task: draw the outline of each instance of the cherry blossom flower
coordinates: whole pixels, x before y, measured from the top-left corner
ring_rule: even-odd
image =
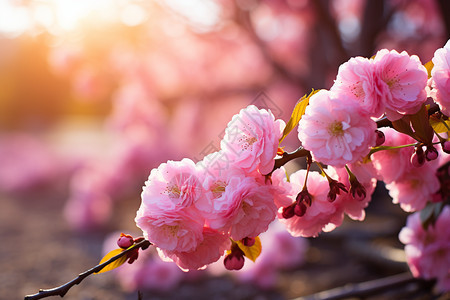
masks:
[[[446,292],[450,291],[450,232],[448,229],[450,225],[450,206],[445,206],[434,224],[430,224],[425,230],[420,219],[420,213],[415,213],[409,216],[407,220],[407,225],[401,231],[399,235],[399,239],[405,246],[405,250],[408,264],[414,277],[420,277],[426,279],[436,278],[438,282],[437,286],[441,291]]]
[[[334,84],[330,90],[339,93],[344,93],[358,101],[363,111],[367,114],[373,117],[379,117],[384,113],[385,105],[378,88],[379,80],[375,72],[375,66],[372,60],[361,57],[354,57],[339,67],[338,74]]]
[[[401,208],[407,212],[411,212],[423,209],[425,206],[427,201],[431,200],[433,196],[440,188],[440,184],[436,174],[436,169],[430,164],[426,164],[419,168],[409,168],[408,171],[398,180],[385,185],[389,192],[389,194],[393,198],[393,203],[400,204]]]
[[[376,76],[381,80],[377,80],[378,90],[382,95],[386,110],[387,117],[392,121],[399,119],[404,115],[416,113],[420,108],[427,98],[425,89],[427,85],[428,76],[426,68],[422,65],[419,58],[415,55],[409,56],[406,51],[399,53],[395,50],[388,51],[386,48],[378,51],[374,59],[376,71]]]
[[[176,250],[172,251],[160,250],[159,253],[162,258],[166,260],[173,261],[184,271],[202,269],[207,265],[217,261],[225,252],[229,248],[231,243],[228,235],[221,233],[210,228],[205,227],[203,230],[203,239],[194,250],[185,252]]]
[[[405,147],[405,148],[385,150],[376,152],[370,156],[378,175],[378,179],[383,180],[386,184],[396,180],[402,177],[406,170],[412,167],[410,158],[414,152],[414,147]],[[416,141],[408,135],[401,133],[391,128],[381,128],[380,130],[385,134],[385,141],[383,146],[397,146],[415,143]]]
[[[241,110],[239,114],[233,116],[232,120],[228,123],[223,140],[221,142],[221,148],[227,155],[232,163],[240,168],[249,172],[259,169],[261,174],[267,174],[272,171],[274,164],[274,159],[276,155],[281,135],[285,125],[284,121],[280,120],[276,120],[271,112],[263,109],[258,109],[255,105],[251,105],[246,108]]]
[[[142,201],[135,220],[138,227],[142,229],[146,238],[158,247],[166,250],[191,251],[196,248],[203,238],[202,233],[203,230],[204,220],[196,209],[194,204],[199,198],[203,197],[204,193],[198,177],[200,174],[193,161],[184,158],[181,162],[169,161],[160,165],[157,169],[152,170],[141,195]]]
[[[432,88],[431,95],[434,99],[439,105],[442,111],[445,115],[450,116],[450,39],[443,48],[437,49],[432,60],[434,66],[431,72],[432,77],[431,81]]]
[[[207,224],[212,228],[224,232],[230,233],[233,240],[240,240],[247,237],[254,237],[267,230],[268,226],[276,218],[276,208],[270,186],[258,183],[253,177],[247,175],[241,170],[235,170],[220,178],[214,177],[206,177],[205,183],[206,199],[198,202],[198,209],[204,212]]]
[[[298,136],[304,147],[311,151],[313,159],[332,166],[342,167],[348,163],[356,162],[369,153],[371,146],[375,145],[376,137],[375,133],[376,125],[374,121],[368,116],[364,114],[359,105],[345,94],[339,94],[322,90],[311,97],[310,102],[306,109],[305,114],[299,122],[298,131]]]
[[[329,183],[327,179],[322,176],[317,172],[309,172],[307,183],[307,189],[312,198],[311,206],[307,207],[305,214],[300,217],[296,215],[288,219],[284,219],[279,211],[279,219],[286,227],[288,232],[295,237],[301,236],[306,237],[317,237],[321,231],[329,232],[341,225],[344,216],[343,211],[343,207],[339,206],[339,201],[329,202],[327,198],[329,190]],[[300,170],[290,175],[290,181],[294,188],[294,193],[292,196],[292,202],[294,202],[296,196],[302,189],[306,174],[306,170]]]

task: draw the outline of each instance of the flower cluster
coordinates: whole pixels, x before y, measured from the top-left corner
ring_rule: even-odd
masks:
[[[420,218],[420,213],[414,213],[408,217],[406,226],[401,231],[399,235],[400,241],[406,245],[405,250],[408,264],[414,276],[429,279],[437,278],[438,282],[438,288],[443,291],[450,291],[450,274],[449,270],[450,258],[450,232],[448,229],[450,225],[450,206],[445,206],[434,224],[424,228]]]
[[[266,182],[264,175],[272,171],[284,124],[283,120],[276,120],[270,111],[259,109],[254,106],[249,106],[233,117],[227,127],[219,152],[212,153],[196,164],[190,158],[179,161],[169,161],[152,170],[142,193],[142,203],[137,213],[136,223],[143,231],[146,238],[158,247],[160,255],[164,258],[176,262],[179,267],[186,270],[198,269],[218,260],[231,246],[230,238],[236,241],[255,237],[266,230],[276,216],[276,208],[272,186]]]
[[[195,163],[191,160],[169,161],[152,170],[142,192],[142,203],[137,213],[136,223],[143,231],[145,237],[157,247],[161,257],[174,262],[184,270],[200,269],[217,260],[227,252],[224,263],[228,270],[242,269],[245,256],[256,259],[251,249],[257,236],[266,231],[277,216],[292,236],[314,237],[340,226],[345,216],[362,221],[378,180],[384,181],[394,202],[407,212],[423,210],[430,203],[438,203],[444,208],[439,218],[426,220],[431,224],[425,232],[417,213],[409,219],[407,228],[399,236],[406,245],[409,262],[415,276],[438,277],[444,290],[449,290],[448,259],[449,236],[442,233],[447,223],[450,211],[446,205],[450,192],[446,189],[450,148],[448,112],[449,108],[450,41],[444,48],[437,50],[433,59],[434,67],[427,69],[416,56],[403,52],[381,50],[371,59],[359,57],[353,58],[341,66],[334,84],[330,90],[321,90],[301,99],[297,104],[287,125],[281,120],[276,120],[271,112],[251,105],[232,118],[225,131],[220,150],[204,157],[202,161]],[[294,127],[298,122],[298,135],[301,145],[298,150],[288,154],[278,145]],[[306,156],[307,168],[288,175],[283,166],[288,160]],[[434,270],[432,266],[436,257],[445,258],[445,264]],[[426,104],[432,104],[436,102],[433,116]],[[317,164],[321,173],[310,169],[313,163]]]

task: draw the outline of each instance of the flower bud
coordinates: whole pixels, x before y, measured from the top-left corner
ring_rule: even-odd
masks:
[[[348,192],[344,184],[335,180],[331,179],[329,179],[329,184],[330,190],[327,196],[328,201],[330,202],[334,202],[336,199],[337,195],[339,195],[341,190],[347,193]]]
[[[250,237],[246,237],[241,240],[241,241],[245,246],[250,247],[254,245],[256,240],[254,239],[256,238]]]
[[[450,141],[445,141],[441,143],[442,149],[445,153],[450,154]]]
[[[282,215],[284,219],[288,219],[293,217],[295,214],[294,210],[296,205],[296,202],[287,207],[283,207]]]
[[[428,146],[425,152],[425,157],[427,161],[431,161],[437,159],[438,155],[438,153],[435,147],[431,146]]]
[[[295,204],[294,211],[295,215],[299,217],[302,217],[306,212],[307,207],[306,206],[303,202],[299,202],[299,204],[298,202],[296,206]]]
[[[309,206],[311,206],[312,202],[312,198],[307,189],[305,188],[297,195],[296,199],[297,203],[304,202]]]
[[[366,191],[365,187],[358,182],[358,184],[352,185],[350,188],[350,192],[352,196],[355,200],[360,201],[364,200],[366,197]]]
[[[422,147],[417,147],[415,152],[411,157],[411,164],[416,167],[418,167],[422,166],[425,162],[425,155],[423,151]]]
[[[117,244],[120,248],[125,249],[129,248],[130,247],[134,244],[134,240],[132,236],[122,233],[121,234],[118,240],[117,239]]]
[[[376,136],[376,144],[374,145],[379,146],[383,144],[384,144],[385,140],[385,136],[383,132],[379,130],[375,130]]]
[[[231,247],[231,253],[226,256],[224,260],[224,264],[226,269],[231,270],[241,270],[244,265],[245,260],[244,257],[244,253],[234,241]]]

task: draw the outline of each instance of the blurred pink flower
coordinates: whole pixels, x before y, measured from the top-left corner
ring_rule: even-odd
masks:
[[[228,235],[219,232],[206,227],[203,230],[203,239],[194,250],[184,252],[176,250],[174,251],[160,250],[159,253],[163,259],[173,261],[184,271],[202,269],[206,267],[207,265],[217,261],[230,247],[231,243]]]
[[[380,179],[387,183],[397,180],[402,177],[407,170],[412,167],[410,158],[414,152],[414,147],[405,147],[407,148],[394,149],[379,151],[371,155],[371,159]],[[383,146],[398,146],[417,142],[412,138],[391,128],[381,128],[380,130],[385,134],[385,141]]]
[[[409,216],[407,220],[407,225],[401,231],[399,235],[399,239],[405,246],[405,250],[409,267],[414,277],[420,277],[426,279],[436,278],[438,281],[438,288],[442,291],[446,292],[450,291],[450,232],[448,229],[450,226],[450,206],[445,206],[434,224],[430,224],[425,231],[423,227],[420,218],[420,213],[418,212]]]
[[[344,208],[340,205],[338,199],[333,202],[329,202],[327,198],[329,190],[329,184],[326,178],[322,176],[317,172],[309,172],[307,183],[307,188],[309,193],[312,197],[312,202],[311,206],[307,208],[305,213],[302,217],[294,216],[288,219],[284,219],[279,212],[279,219],[286,227],[289,233],[296,237],[300,236],[305,237],[317,237],[321,231],[329,232],[341,225],[344,216],[343,211]],[[292,196],[292,202],[294,202],[295,197],[302,189],[306,174],[306,170],[300,170],[290,175],[290,181],[294,188],[294,193]]]
[[[437,49],[432,60],[434,66],[431,72],[432,78],[431,77],[432,85],[432,93],[431,95],[434,99],[439,105],[442,111],[445,115],[450,116],[450,39],[443,48]]]
[[[330,89],[332,92],[343,93],[357,100],[365,114],[367,114],[372,117],[380,117],[384,112],[385,108],[385,104],[378,88],[379,83],[375,71],[375,67],[373,60],[361,57],[354,57],[340,66],[338,72],[334,85]]]
[[[107,191],[105,177],[95,169],[84,168],[78,171],[73,177],[70,184],[71,193],[65,205],[63,212],[66,220],[72,228],[81,231],[87,231],[105,224],[112,212],[112,200]]]
[[[261,174],[267,174],[272,171],[275,162],[274,159],[276,155],[279,143],[279,139],[285,126],[284,120],[276,120],[271,112],[263,109],[258,109],[255,105],[251,105],[246,108],[241,110],[239,114],[233,116],[232,120],[228,123],[223,140],[221,142],[221,147],[228,157],[231,163],[240,168],[248,172],[259,170]]]
[[[382,100],[385,104],[387,117],[392,121],[399,119],[404,115],[416,113],[427,99],[425,88],[427,84],[428,77],[426,68],[422,65],[419,58],[415,55],[409,56],[406,51],[399,53],[395,50],[388,51],[386,48],[378,51],[374,59],[374,63],[376,68],[376,76],[380,79],[377,83],[378,92],[382,94],[384,99]]]
[[[314,160],[330,165],[338,167],[342,167],[348,163],[356,162],[369,153],[370,149],[375,143],[375,134],[376,124],[370,117],[364,114],[358,104],[345,94],[338,94],[328,91],[322,90],[311,97],[310,103],[306,108],[305,114],[299,122],[298,131],[298,137],[305,148],[311,151]]]
[[[440,184],[436,174],[436,168],[431,164],[428,163],[418,168],[411,167],[401,178],[386,185],[390,195],[393,199],[393,203],[400,204],[401,208],[407,212],[411,212],[423,209],[428,201],[432,199],[433,195],[439,190]]]
[[[54,184],[67,170],[68,166],[62,160],[48,145],[41,140],[29,134],[2,134],[0,138],[0,191],[13,193],[30,191],[40,187],[46,186],[51,183]]]

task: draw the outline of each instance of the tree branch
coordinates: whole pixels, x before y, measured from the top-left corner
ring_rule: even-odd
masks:
[[[24,300],[35,300],[45,298],[51,296],[58,296],[62,297],[75,285],[77,285],[83,281],[87,277],[94,273],[101,271],[105,267],[123,256],[136,249],[140,248],[143,250],[147,249],[151,244],[148,240],[144,240],[135,244],[107,261],[92,268],[80,274],[72,280],[58,287],[50,289],[41,289],[38,293],[31,295],[25,296]]]
[[[415,278],[408,272],[380,279],[364,282],[362,283],[345,285],[345,286],[321,292],[311,295],[294,299],[295,300],[325,300],[323,299],[331,300],[340,299],[359,298],[363,297],[372,296],[377,293],[381,292],[400,286],[415,282],[423,282],[423,280]]]
[[[284,152],[282,156],[279,158],[275,159],[275,164],[273,170],[268,174],[266,176],[270,175],[277,169],[284,165],[288,162],[294,159],[301,157],[306,157],[310,155],[310,151],[306,150],[301,145],[299,148],[292,152]]]

